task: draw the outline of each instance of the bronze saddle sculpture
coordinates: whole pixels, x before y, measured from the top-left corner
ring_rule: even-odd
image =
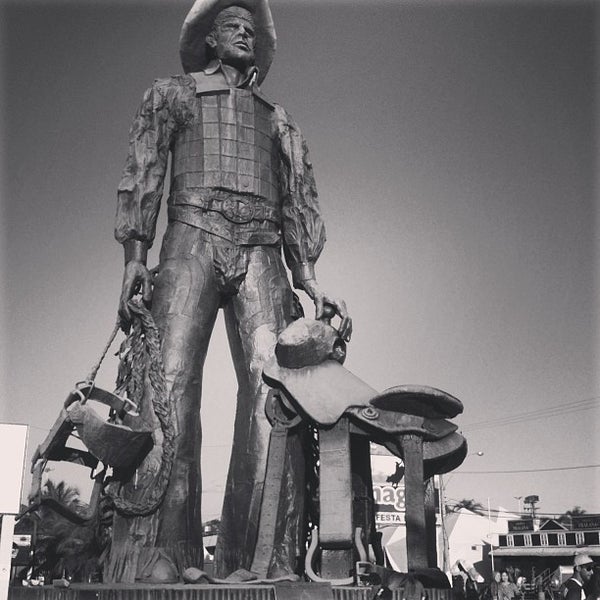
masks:
[[[318,526],[313,529],[305,565],[307,576],[316,581],[330,581],[335,584],[350,584],[356,580],[355,560],[368,561],[368,545],[372,545],[377,563],[383,563],[383,553],[376,534],[369,447],[371,442],[381,445],[404,461],[408,560],[408,571],[435,588],[447,585],[447,580],[437,568],[431,547],[435,540],[435,520],[433,533],[425,534],[426,526],[424,482],[434,475],[449,472],[461,464],[467,453],[467,442],[449,420],[463,412],[461,401],[442,390],[420,385],[400,385],[378,392],[344,367],[345,345],[329,322],[302,318],[291,324],[279,337],[274,358],[264,366],[263,379],[274,389],[267,404],[267,414],[273,426],[269,455],[281,453],[281,432],[305,421],[315,428],[318,436],[319,504]],[[277,478],[276,467],[268,464],[257,548],[252,570],[268,570],[267,542],[265,532],[275,502],[267,497],[278,492],[271,479]],[[319,575],[314,566],[317,549],[321,554]],[[280,442],[273,442],[278,429]]]

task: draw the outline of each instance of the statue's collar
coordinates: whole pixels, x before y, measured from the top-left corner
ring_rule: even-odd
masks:
[[[201,71],[206,75],[210,76],[220,74],[223,78],[228,87],[235,87],[239,88],[250,87],[254,85],[258,77],[258,68],[253,65],[248,68],[245,73],[241,73],[235,68],[225,64],[220,59],[214,59]]]
[[[214,92],[222,92],[231,90],[233,88],[243,88],[250,89],[254,95],[262,100],[269,106],[273,108],[272,102],[265,98],[262,94],[256,83],[258,75],[258,68],[254,66],[250,67],[236,85],[228,76],[229,67],[223,64],[218,60],[213,60],[201,71],[188,74],[193,78],[195,85],[195,94],[198,95]]]

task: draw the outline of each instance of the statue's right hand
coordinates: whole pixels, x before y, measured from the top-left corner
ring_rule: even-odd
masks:
[[[149,270],[143,263],[136,260],[130,260],[125,267],[122,288],[119,305],[119,313],[121,329],[127,334],[131,325],[131,312],[127,303],[137,294],[141,292],[144,303],[149,304],[152,296],[152,276]]]

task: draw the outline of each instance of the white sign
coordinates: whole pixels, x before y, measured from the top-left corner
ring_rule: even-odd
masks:
[[[21,497],[28,430],[28,426],[20,424],[10,424],[2,423],[0,427],[0,514],[10,514],[17,515],[20,511]]]
[[[383,527],[393,525],[405,525],[405,514],[398,512],[376,512],[375,518],[376,526]]]

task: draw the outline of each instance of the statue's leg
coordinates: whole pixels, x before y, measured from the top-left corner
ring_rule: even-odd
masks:
[[[225,307],[226,324],[239,386],[232,453],[215,559],[217,574],[224,576],[239,568],[250,569],[253,557],[266,465],[270,428],[265,413],[265,402],[269,387],[262,380],[263,365],[273,354],[277,336],[292,319],[293,296],[277,247],[254,247],[247,250],[249,257],[247,274],[237,293]],[[301,532],[304,528],[304,466],[301,433],[289,435],[273,561],[269,575],[274,576],[295,571],[296,555],[302,554]]]
[[[175,411],[177,426],[176,453],[167,493],[159,511],[157,546],[171,549],[171,553],[176,553],[177,567],[201,566],[203,562],[201,504],[201,431],[200,410],[202,370],[220,301],[218,289],[215,280],[210,245],[203,239],[207,236],[198,229],[179,223],[172,223],[166,235],[161,254],[160,267],[154,289],[152,311],[161,335],[167,390]]]
[[[203,240],[204,234],[199,230],[180,223],[171,223],[164,238],[158,274],[155,282],[152,303],[152,312],[161,335],[163,357],[169,401],[174,405],[177,431],[175,458],[165,499],[157,512],[148,516],[129,518],[116,516],[110,560],[105,573],[109,581],[132,582],[136,579],[151,580],[161,576],[157,561],[171,559],[178,569],[202,565],[201,490],[200,455],[201,445],[200,406],[202,368],[219,303],[210,249]],[[138,501],[149,494],[155,482],[162,454],[163,437],[157,421],[154,435],[155,445],[138,470],[135,477],[125,488],[125,496]],[[162,569],[164,575],[173,570]]]

